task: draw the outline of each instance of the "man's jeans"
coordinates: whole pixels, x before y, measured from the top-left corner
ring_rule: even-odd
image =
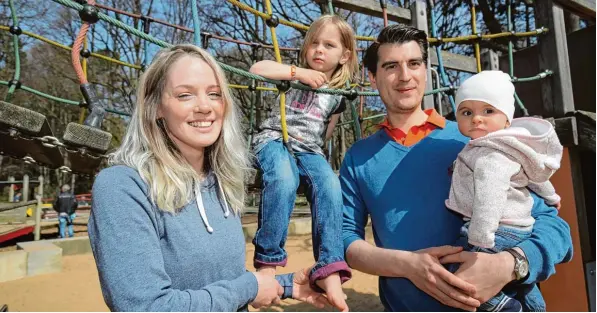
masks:
[[[287,261],[287,254],[284,248],[290,219],[299,185],[299,179],[305,182],[307,187],[307,198],[311,206],[313,251],[316,263],[310,274],[310,280],[313,286],[315,281],[326,277],[333,273],[339,272],[342,281],[349,280],[351,273],[344,259],[343,244],[341,236],[342,226],[342,198],[339,180],[323,156],[313,153],[294,152],[296,159],[292,157],[280,140],[275,140],[266,144],[257,154],[257,165],[261,169],[263,176],[261,200],[258,218],[258,228],[253,242],[255,246],[254,263],[256,268],[264,265],[279,266],[285,266]]]
[[[73,238],[74,234],[73,223],[76,216],[76,213],[72,213],[70,216],[65,213],[61,213],[59,216],[59,232],[60,238],[66,238],[66,231],[68,226],[68,236]],[[70,219],[70,224],[68,220],[68,219]]]
[[[536,284],[529,285],[513,283],[506,285],[502,291],[479,307],[479,311],[501,311],[502,305],[512,298],[520,302],[524,311],[546,311],[546,306],[545,302]],[[478,252],[482,252],[494,254],[516,246],[521,242],[529,238],[531,234],[530,230],[528,231],[506,226],[499,226],[495,234],[495,246],[489,249],[473,246],[468,243],[468,232],[470,222],[466,222],[462,227],[460,231],[460,236],[456,245],[461,246],[467,251]],[[459,264],[451,264],[448,268],[451,272],[455,272],[458,268]]]

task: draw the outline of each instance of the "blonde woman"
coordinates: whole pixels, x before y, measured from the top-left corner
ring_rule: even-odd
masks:
[[[93,206],[89,224],[89,235],[99,274],[104,299],[111,310],[124,311],[230,311],[247,310],[248,303],[257,308],[278,302],[281,296],[307,301],[321,308],[327,300],[309,289],[307,269],[295,274],[273,277],[259,273],[247,272],[245,268],[245,243],[239,215],[244,203],[244,174],[249,164],[236,107],[229,92],[224,74],[212,57],[203,50],[191,45],[179,45],[159,52],[141,79],[137,96],[137,104],[122,145],[110,158],[111,166],[98,174],[93,187]]]

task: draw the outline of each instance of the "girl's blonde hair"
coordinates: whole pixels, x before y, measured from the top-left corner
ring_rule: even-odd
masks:
[[[332,75],[331,81],[328,84],[329,88],[344,88],[347,81],[350,82],[357,78],[358,71],[357,46],[354,31],[348,23],[340,17],[336,15],[323,15],[311,24],[310,28],[307,32],[300,51],[300,66],[306,68],[310,68],[308,64],[306,56],[308,47],[312,44],[316,37],[325,25],[332,24],[337,26],[341,36],[341,43],[344,49],[350,51],[350,56],[346,63],[342,65],[338,65],[338,67]]]
[[[185,56],[196,57],[206,62],[213,70],[221,90],[225,110],[223,120],[221,133],[215,143],[205,149],[204,164],[206,171],[213,171],[222,190],[222,202],[227,200],[234,212],[239,213],[244,206],[245,194],[245,174],[249,166],[248,154],[242,132],[238,109],[234,103],[230,93],[225,75],[213,57],[207,51],[192,45],[182,44],[160,51],[142,76],[138,88],[136,106],[122,144],[110,157],[109,161],[111,165],[121,164],[136,169],[149,187],[151,201],[164,211],[175,212],[190,202],[194,197],[193,186],[199,184],[200,174],[195,171],[182,155],[168,135],[164,123],[158,120],[158,111],[167,81],[170,68],[179,60]],[[202,76],[208,73],[195,73]]]

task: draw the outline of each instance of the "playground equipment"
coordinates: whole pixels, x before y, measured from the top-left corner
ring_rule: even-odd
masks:
[[[595,107],[574,103],[578,94],[592,89],[594,101],[594,73],[588,75],[593,81],[589,88],[578,91],[572,82],[575,69],[569,65],[575,63],[568,57],[573,50],[568,48],[564,22],[563,11],[567,10],[595,22],[595,6],[582,1],[546,0],[535,2],[535,24],[541,26],[534,31],[515,33],[510,18],[505,32],[493,34],[481,34],[477,32],[474,4],[470,6],[472,34],[454,38],[438,38],[433,10],[430,10],[431,30],[427,29],[427,7],[433,7],[433,1],[413,1],[410,10],[387,6],[384,1],[362,0],[316,0],[328,4],[329,13],[333,12],[334,6],[384,18],[384,24],[394,21],[413,25],[430,33],[430,60],[428,77],[432,77],[432,65],[437,67],[437,88],[432,90],[430,78],[422,107],[441,109],[441,101],[435,101],[433,95],[444,94],[448,99],[453,110],[454,104],[452,94],[456,87],[449,84],[445,68],[467,72],[477,72],[483,69],[502,69],[509,73],[517,88],[516,100],[521,114],[539,115],[551,119],[565,148],[562,166],[551,181],[563,196],[561,215],[571,226],[576,255],[572,262],[558,266],[558,274],[541,286],[550,310],[595,310],[594,298],[595,272],[595,229],[587,224],[588,216],[594,217],[595,203],[590,201],[583,190],[594,190],[594,176],[584,169],[583,155],[595,156],[595,113],[576,111],[578,107],[588,111]],[[28,148],[16,147],[17,142],[1,140],[0,151],[8,155],[53,168],[62,168],[66,171],[93,173],[98,167],[108,146],[110,135],[99,129],[105,112],[123,115],[128,114],[101,107],[94,99],[93,89],[85,83],[85,57],[99,57],[137,70],[143,67],[92,53],[82,53],[83,58],[82,66],[78,58],[81,47],[85,45],[85,33],[90,24],[100,21],[108,23],[161,47],[167,47],[171,44],[148,35],[150,23],[160,23],[194,33],[195,44],[207,47],[210,39],[223,40],[251,46],[253,64],[259,49],[274,49],[276,60],[281,63],[280,51],[297,49],[280,47],[276,35],[276,29],[280,24],[305,31],[309,26],[281,19],[273,14],[270,1],[265,0],[266,13],[259,11],[235,0],[226,0],[230,4],[257,15],[266,22],[270,30],[272,45],[244,42],[200,31],[196,0],[192,0],[194,28],[190,29],[145,16],[129,13],[90,1],[52,0],[78,11],[84,24],[72,49],[20,29],[10,0],[14,24],[10,27],[0,25],[0,30],[10,30],[17,48],[19,34],[31,36],[71,51],[85,101],[72,101],[51,96],[28,87],[19,81],[18,63],[13,81],[0,83],[9,87],[6,103],[0,106],[0,133],[16,140],[33,139]],[[47,122],[44,117],[9,103],[11,95],[18,89],[26,91],[67,104],[91,108],[91,114],[83,125],[72,123],[67,130],[62,142],[43,129]],[[290,88],[311,89],[303,85],[267,79],[220,62],[224,70],[251,79],[251,85],[231,85],[232,88],[245,89],[251,92],[251,107],[249,111],[249,142],[255,130],[255,108],[262,90],[277,90],[280,94],[281,121],[284,141],[288,140],[285,122],[284,93]],[[363,116],[364,97],[379,95],[364,88],[367,84],[364,74],[359,82],[350,84],[346,90],[317,89],[319,93],[340,94],[347,97],[352,120],[337,124],[339,127],[352,126],[357,140],[362,137],[362,125],[365,121],[378,118],[384,115]],[[509,38],[507,58],[500,61],[495,53],[488,51],[482,54],[479,48],[480,40],[491,40],[500,37]],[[442,45],[448,41],[474,45],[475,58],[451,54],[441,50]],[[143,21],[143,30],[136,29],[101,12],[96,8],[128,15]],[[537,35],[538,44],[530,49],[514,53],[512,39]],[[526,52],[537,66],[527,71],[523,57]],[[68,156],[65,165],[58,162],[56,151]],[[11,120],[5,112],[23,112],[16,120]],[[373,37],[357,36],[357,40],[374,41]],[[532,95],[527,89],[538,88],[540,93]],[[276,88],[261,86],[262,82],[273,84]],[[509,15],[512,3],[507,1]]]

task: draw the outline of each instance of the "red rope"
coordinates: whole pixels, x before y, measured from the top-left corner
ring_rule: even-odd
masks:
[[[71,56],[72,64],[75,70],[77,76],[80,82],[80,84],[84,84],[88,83],[87,79],[85,76],[80,60],[80,54],[82,46],[88,31],[90,27],[90,23],[84,22],[76,38],[71,51]],[[87,0],[87,4],[91,5],[95,5],[95,0]]]

